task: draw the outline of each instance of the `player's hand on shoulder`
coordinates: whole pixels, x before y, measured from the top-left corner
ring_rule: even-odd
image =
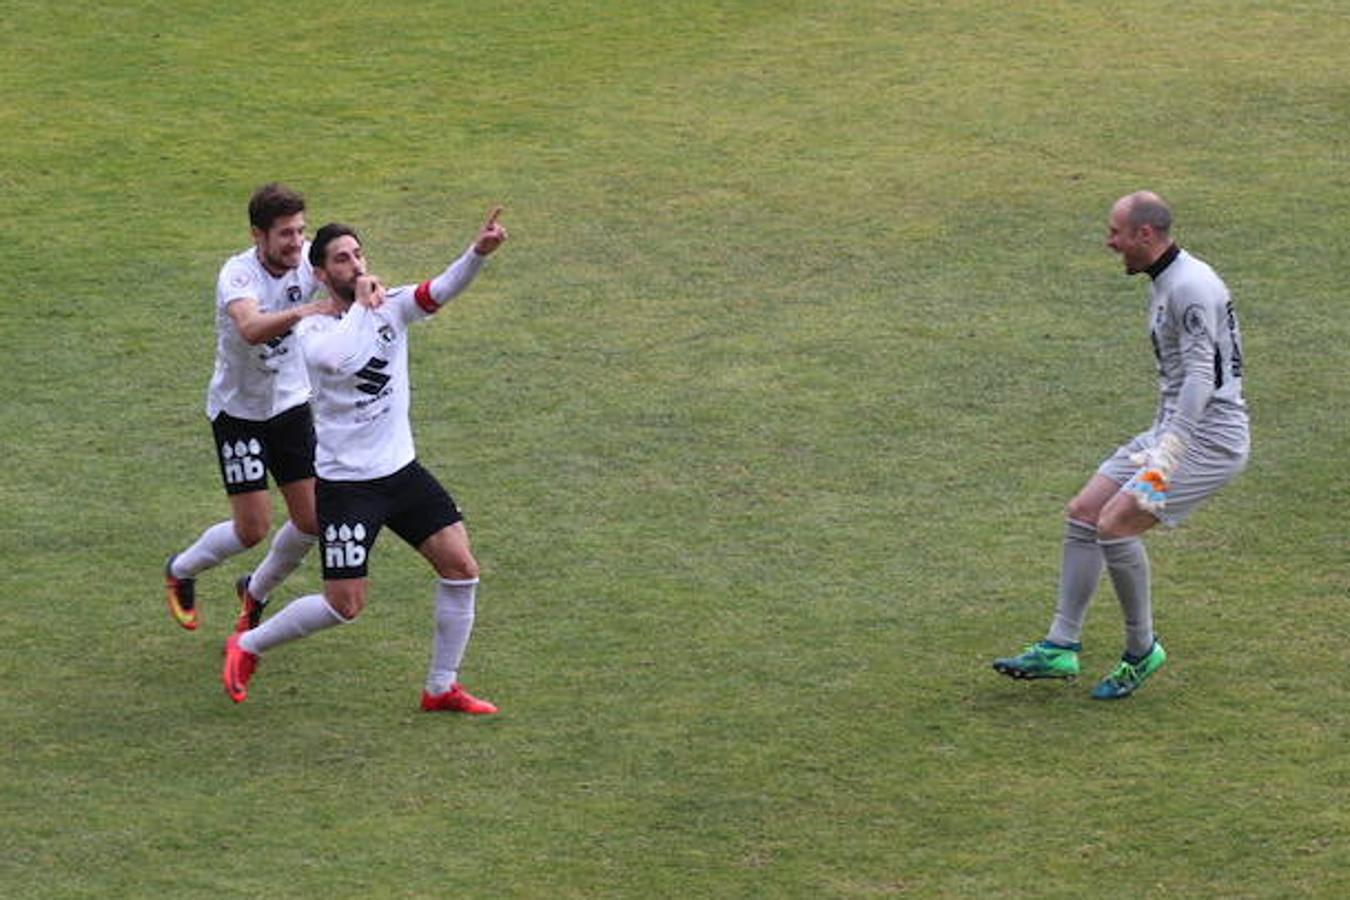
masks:
[[[500,215],[503,211],[503,207],[497,206],[492,209],[486,222],[480,230],[474,242],[474,251],[482,256],[487,256],[496,250],[508,237],[507,231],[498,220]]]
[[[311,303],[306,311],[306,315],[321,316],[337,316],[339,313],[339,308],[335,300],[330,296],[325,295]]]

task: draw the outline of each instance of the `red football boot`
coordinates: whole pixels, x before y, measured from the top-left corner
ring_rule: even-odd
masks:
[[[166,601],[170,614],[178,625],[187,630],[197,630],[199,621],[195,605],[195,577],[180,578],[173,575],[171,568],[174,556],[170,556],[165,565]]]
[[[241,703],[246,699],[248,683],[256,667],[258,656],[239,646],[240,634],[230,634],[225,643],[222,679],[226,692],[235,703]]]
[[[422,711],[448,711],[479,715],[495,714],[499,710],[494,704],[473,696],[463,689],[461,685],[455,683],[444,693],[432,695],[423,690],[421,701]]]
[[[250,579],[250,575],[244,575],[236,580],[236,593],[239,600],[239,612],[234,629],[234,633],[239,634],[257,627],[260,623],[266,604],[258,602],[248,590]]]

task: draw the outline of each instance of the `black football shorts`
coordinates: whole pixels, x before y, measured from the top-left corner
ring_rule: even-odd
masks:
[[[267,489],[269,470],[279,486],[315,476],[314,462],[316,441],[312,414],[309,404],[304,403],[265,421],[244,420],[222,412],[211,422],[223,482],[227,493],[232,495]]]
[[[369,554],[382,527],[386,525],[414,549],[429,537],[446,527],[462,521],[462,514],[451,496],[433,476],[415,460],[391,475],[369,481],[329,481],[319,477],[316,488],[316,502],[322,552],[322,570],[324,581],[366,577]]]

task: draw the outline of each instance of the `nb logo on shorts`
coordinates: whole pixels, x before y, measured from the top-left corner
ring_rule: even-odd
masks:
[[[367,533],[364,525],[359,523],[354,526],[343,524],[339,526],[329,525],[324,532],[324,567],[330,569],[356,568],[364,564],[366,557],[366,549],[362,543]]]
[[[222,444],[220,450],[226,484],[237,484],[258,481],[264,477],[265,468],[261,458],[262,448],[258,439],[254,438],[246,442],[242,440],[231,442],[227,441]]]

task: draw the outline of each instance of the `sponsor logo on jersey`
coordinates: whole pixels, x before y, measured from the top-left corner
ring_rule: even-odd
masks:
[[[374,422],[387,415],[392,411],[390,406],[386,405],[372,409],[366,411],[365,406],[375,402],[379,398],[372,398],[371,400],[358,402],[357,407],[358,411],[353,417],[354,422],[360,424],[366,424]]]
[[[324,533],[324,567],[330,569],[356,568],[365,563],[367,552],[363,542],[368,534],[364,524],[349,525],[344,523],[339,525],[328,525]]]
[[[355,389],[372,396],[379,396],[392,377],[384,372],[390,361],[373,356],[356,374],[358,381]]]
[[[220,451],[225,480],[229,485],[260,481],[264,477],[265,467],[261,458],[262,446],[255,437],[246,442],[241,440],[223,442]]]

